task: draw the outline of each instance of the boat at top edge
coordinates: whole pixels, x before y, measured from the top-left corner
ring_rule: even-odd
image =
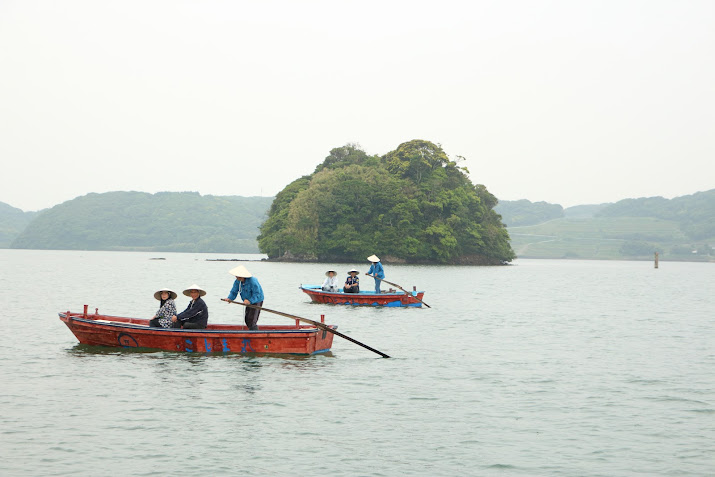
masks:
[[[148,327],[149,319],[121,317],[99,314],[87,314],[86,309],[83,313],[59,312],[59,319],[64,322],[80,342],[87,345],[127,348],[140,348],[170,351],[207,353],[243,353],[307,355],[330,352],[334,334],[311,325],[301,325],[297,322],[293,325],[259,325],[259,330],[251,331],[244,325],[210,324],[204,329],[179,329]],[[332,329],[337,329],[337,325],[327,325]]]
[[[361,291],[358,293],[346,293],[342,291],[334,292],[323,291],[321,285],[301,285],[299,288],[310,297],[313,302],[320,303],[349,305],[368,306],[405,307],[421,307],[424,291],[414,291],[410,293],[390,291],[384,292],[378,294],[373,291]]]

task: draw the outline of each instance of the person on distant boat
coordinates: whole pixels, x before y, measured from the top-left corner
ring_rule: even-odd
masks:
[[[191,297],[191,301],[186,309],[177,315],[172,316],[172,328],[197,329],[203,329],[207,327],[208,319],[209,315],[207,305],[201,297],[206,296],[206,291],[195,284],[183,291],[183,295]]]
[[[152,318],[150,319],[149,324],[150,327],[155,327],[172,328],[172,317],[177,313],[174,301],[177,297],[176,293],[169,289],[164,288],[154,293],[154,298],[160,301],[160,308]]]
[[[322,286],[322,291],[335,292],[339,292],[339,286],[338,281],[336,275],[338,274],[334,270],[330,270],[326,272],[326,278]]]
[[[239,295],[245,305],[254,305],[258,307],[263,307],[264,296],[262,288],[258,280],[243,266],[238,266],[228,272],[236,278],[227,299],[221,299],[224,301],[232,301]],[[258,330],[257,324],[260,312],[257,308],[246,306],[244,318],[246,325],[249,330]]]
[[[375,292],[379,294],[380,293],[381,281],[385,278],[384,269],[380,261],[379,257],[374,254],[367,258],[372,263],[367,275],[372,276],[375,280]]]
[[[359,279],[358,275],[359,271],[355,269],[353,269],[348,272],[349,274],[344,285],[343,289],[345,293],[359,293]]]

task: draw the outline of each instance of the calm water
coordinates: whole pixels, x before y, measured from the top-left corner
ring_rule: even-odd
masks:
[[[151,293],[165,285],[180,290],[196,282],[206,288],[212,322],[242,323],[240,307],[218,301],[230,291],[232,262],[206,262],[226,255],[0,250],[0,287],[4,291],[0,356],[0,475],[145,476],[176,475],[483,475],[574,476],[715,475],[715,265],[662,262],[659,271],[647,262],[521,260],[511,267],[425,267],[386,265],[388,280],[426,290],[425,300],[432,309],[376,309],[310,304],[297,285],[322,282],[325,265],[245,262],[265,287],[267,307],[315,319],[322,313],[343,332],[394,357],[386,360],[336,336],[332,354],[301,358],[190,355],[164,352],[135,352],[82,347],[57,316],[58,311],[80,311],[84,303],[109,314],[150,317],[157,307]],[[262,313],[259,323],[290,323],[285,318]],[[177,306],[183,310],[188,299],[180,295]],[[367,272],[368,262],[352,264]],[[340,265],[341,276],[352,266]]]

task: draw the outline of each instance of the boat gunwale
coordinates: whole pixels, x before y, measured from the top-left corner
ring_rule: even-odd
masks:
[[[343,291],[334,292],[322,290],[321,285],[302,285],[298,288],[305,292],[318,293],[329,295],[361,297],[402,297],[406,296],[411,297],[415,297],[420,294],[424,294],[424,291],[420,290],[407,293],[401,291],[399,292],[392,292],[378,293],[362,290],[357,293],[347,293]]]
[[[306,334],[310,335],[319,333],[319,327],[311,327],[292,329],[235,330],[227,329],[194,329],[151,327],[144,325],[112,321],[103,321],[99,322],[97,318],[86,318],[82,315],[67,314],[66,312],[59,312],[58,314],[61,320],[69,324],[70,321],[75,321],[92,325],[94,327],[105,327],[137,330],[152,334],[172,333],[209,334],[227,335],[244,334],[258,335],[259,334]],[[337,325],[326,325],[333,329],[337,329]],[[112,316],[105,315],[96,315],[110,318]],[[239,325],[230,325],[233,326],[241,326]],[[276,326],[284,326],[282,325],[273,325]]]

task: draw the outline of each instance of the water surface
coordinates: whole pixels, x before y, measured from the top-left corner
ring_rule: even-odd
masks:
[[[385,266],[388,280],[426,290],[424,299],[432,309],[361,308],[314,304],[297,287],[302,283],[320,283],[329,264],[244,263],[262,282],[268,308],[337,324],[340,331],[394,357],[387,360],[336,336],[331,354],[308,357],[272,357],[204,355],[108,349],[81,346],[57,316],[57,311],[79,311],[85,303],[107,314],[150,317],[157,308],[152,292],[165,286],[180,290],[196,282],[205,288],[212,322],[241,323],[240,307],[219,302],[231,288],[230,263],[205,260],[232,256],[195,254],[0,250],[0,285],[4,291],[0,356],[0,475],[124,475],[128,476],[191,475],[557,475],[570,476],[713,475],[715,471],[715,379],[714,318],[715,264],[662,262],[658,270],[646,262],[520,260],[508,267]],[[341,277],[353,266],[367,272],[369,262],[337,266]],[[258,323],[287,323],[287,319],[263,313]],[[189,300],[180,295],[177,305],[182,310]]]

